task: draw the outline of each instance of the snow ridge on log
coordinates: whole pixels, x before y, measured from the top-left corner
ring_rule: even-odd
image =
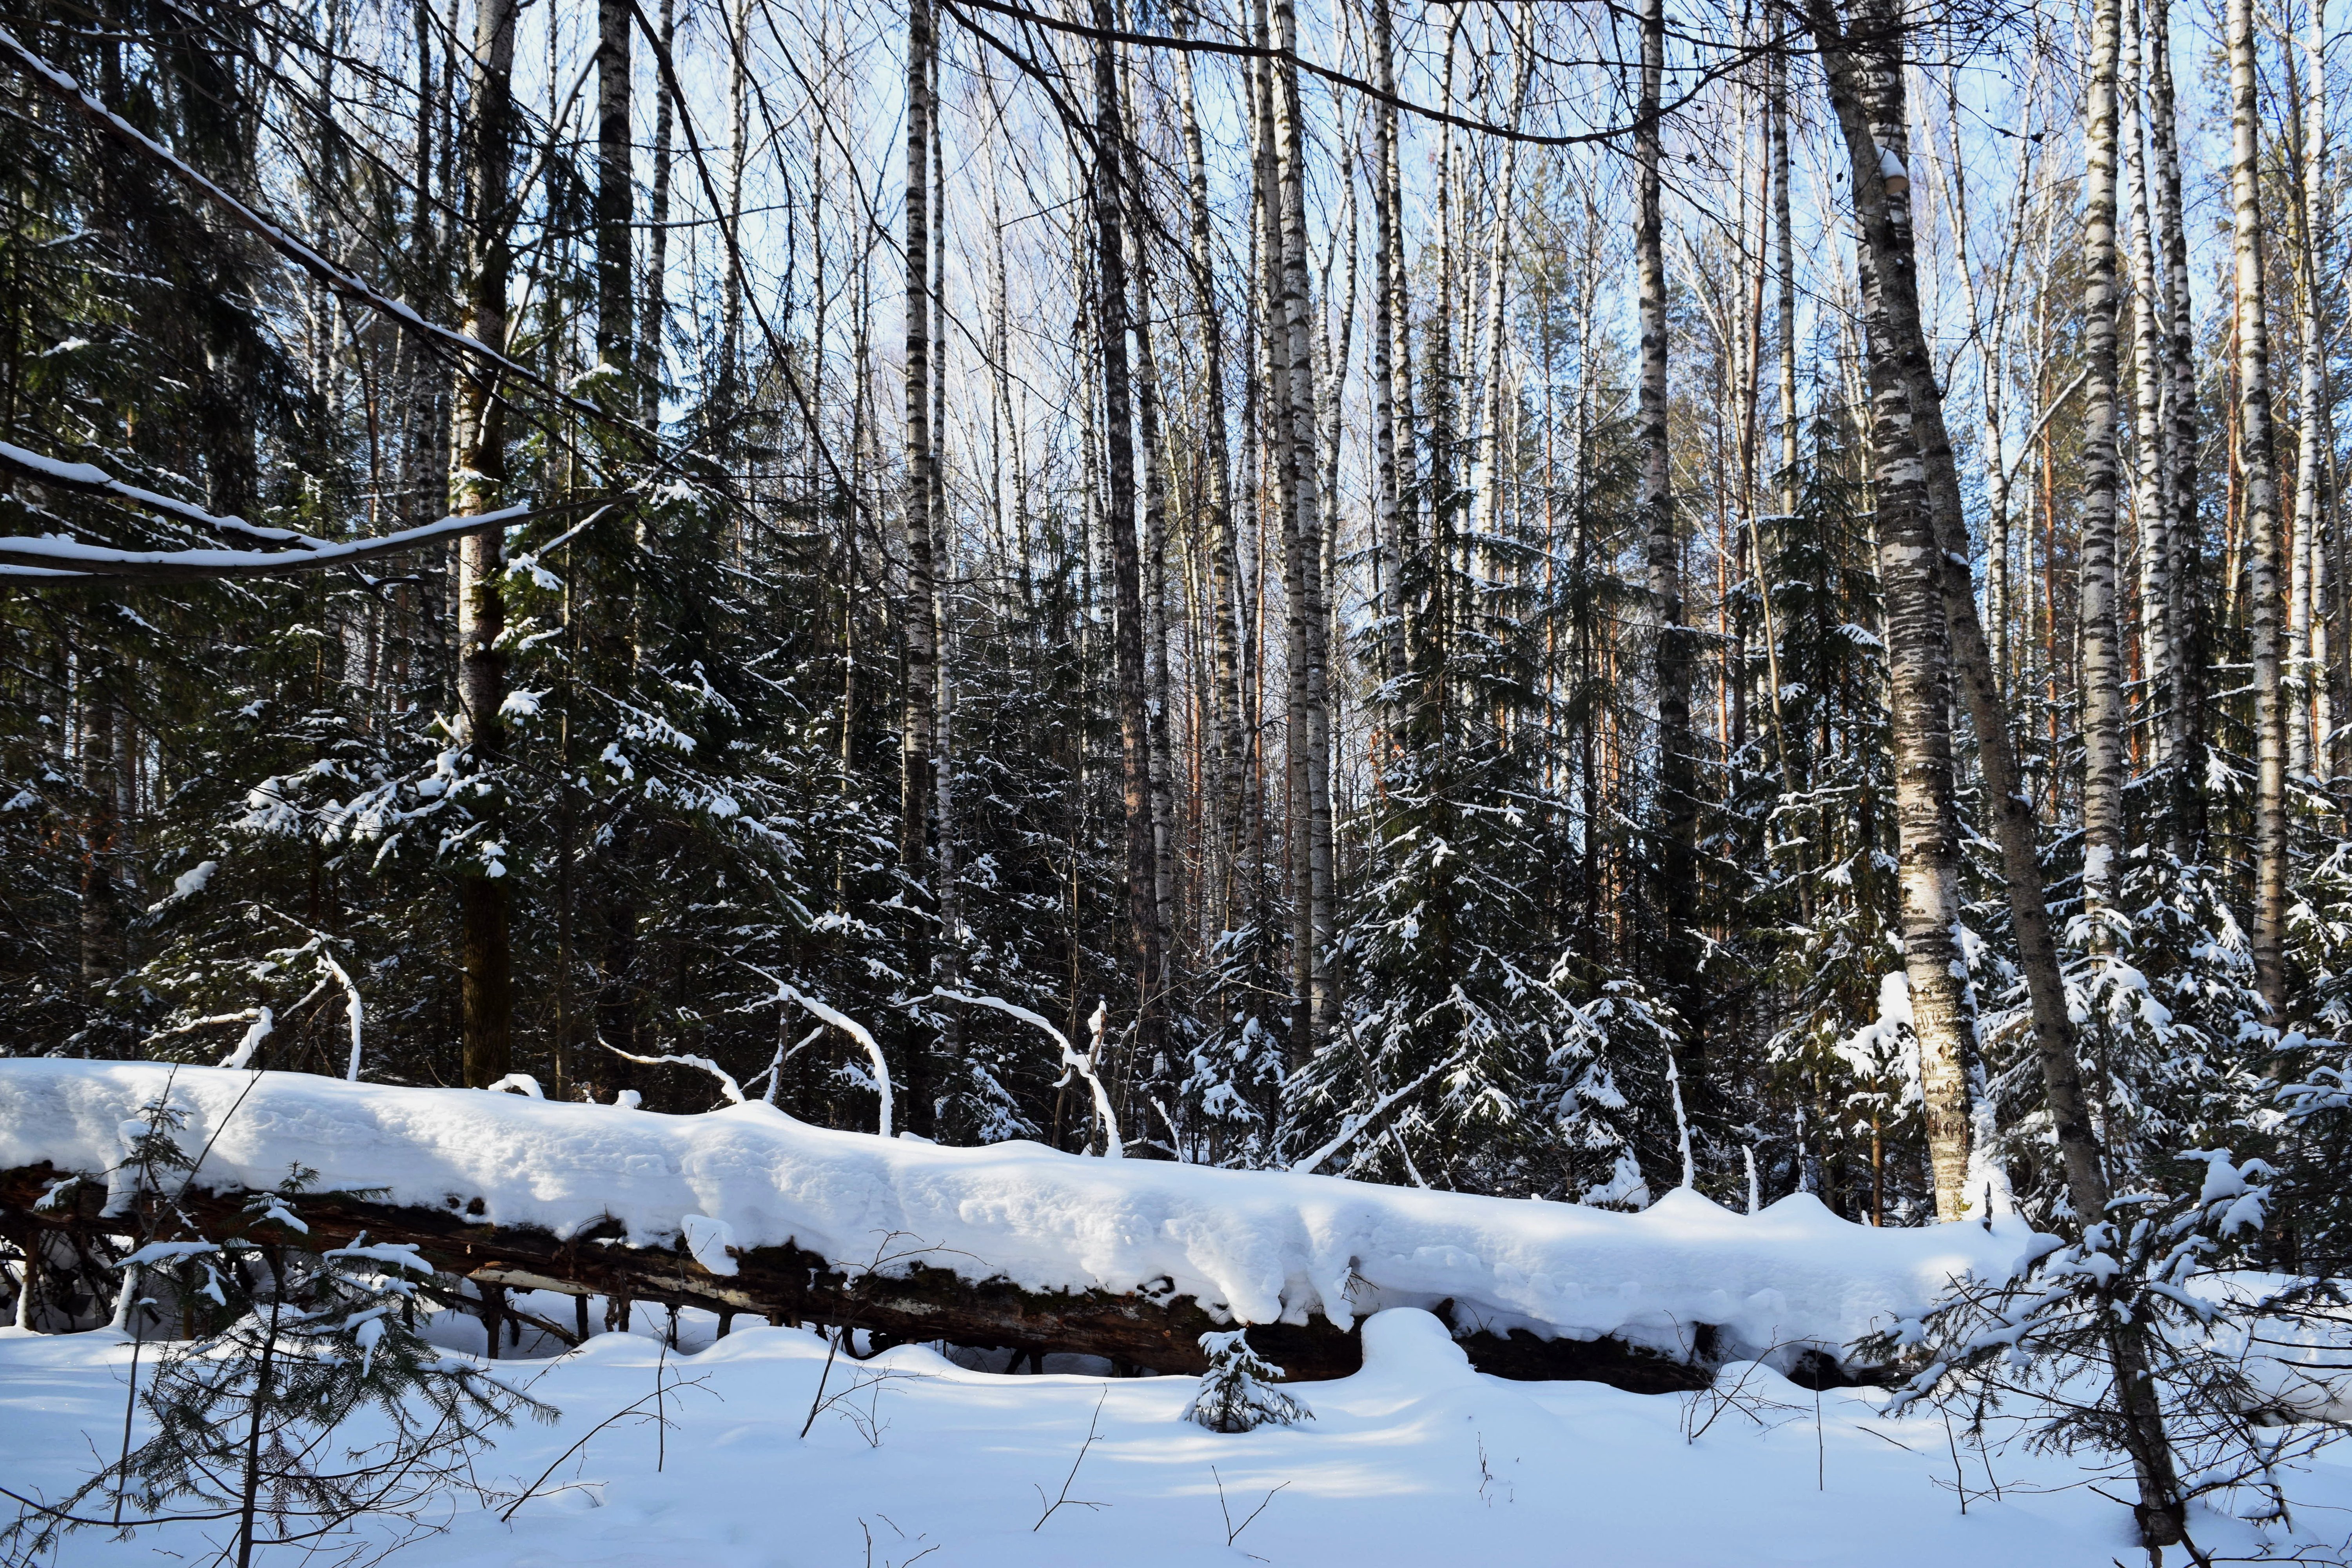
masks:
[[[747,1289],[772,1267],[837,1277],[845,1290],[877,1254],[892,1258],[867,1294],[1008,1292],[1167,1305],[1186,1300],[1209,1320],[1349,1331],[1362,1314],[1393,1305],[1444,1309],[1462,1336],[1489,1335],[1500,1345],[1607,1340],[1686,1362],[1810,1349],[1835,1357],[1864,1332],[1916,1313],[1958,1276],[2007,1277],[2032,1237],[2016,1220],[1885,1230],[1846,1224],[1801,1194],[1752,1215],[1729,1213],[1691,1191],[1672,1194],[1643,1213],[1395,1188],[1332,1178],[1073,1156],[1025,1142],[959,1149],[812,1127],[757,1101],[686,1117],[476,1091],[355,1084],[306,1075],[128,1063],[0,1060],[0,1172],[44,1165],[95,1175],[121,1160],[122,1124],[165,1089],[189,1113],[188,1145],[210,1148],[197,1183],[216,1191],[273,1187],[294,1162],[319,1171],[319,1189],[367,1194],[386,1210],[439,1211],[456,1227],[512,1232],[517,1268],[539,1273],[522,1253],[590,1253],[600,1236],[630,1249],[676,1249],[689,1215],[721,1223],[734,1237],[738,1276],[714,1276],[689,1260],[670,1265],[702,1293]]]

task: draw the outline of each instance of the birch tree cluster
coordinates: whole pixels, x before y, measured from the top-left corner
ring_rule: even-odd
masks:
[[[2347,310],[2334,131],[2345,19],[2316,0],[2206,12],[2151,0],[1930,7],[1878,0],[1743,6],[1397,0],[24,0],[0,32],[0,1050],[199,1062],[532,1091],[686,1114],[753,1098],[838,1127],[1637,1207],[1680,1184],[1740,1208],[1804,1192],[1858,1222],[2090,1215],[2182,1149],[2231,1149],[2284,1170],[2260,1247],[2286,1262],[2333,1256],[2340,1227],[2320,1121],[2281,1116],[2352,1007],[2352,679],[2334,406]]]

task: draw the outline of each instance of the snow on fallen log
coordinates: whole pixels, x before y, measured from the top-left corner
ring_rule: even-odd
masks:
[[[849,1282],[877,1257],[984,1331],[995,1300],[1018,1316],[1052,1292],[1091,1293],[1108,1320],[1196,1307],[1134,1342],[1138,1352],[1177,1341],[1192,1318],[1348,1331],[1361,1315],[1394,1305],[1438,1309],[1463,1332],[1508,1347],[1603,1340],[1685,1362],[1794,1356],[1806,1347],[1836,1358],[1862,1334],[1918,1314],[1957,1278],[2007,1279],[2031,1238],[2019,1220],[1879,1230],[1841,1221],[1808,1194],[1740,1215],[1684,1190],[1639,1213],[1391,1187],[1329,1177],[1071,1156],[1027,1142],[961,1149],[813,1127],[756,1100],[690,1117],[475,1091],[372,1086],[305,1075],[130,1063],[0,1060],[0,1171],[103,1172],[122,1159],[122,1126],[165,1089],[189,1112],[185,1146],[207,1151],[196,1184],[219,1191],[272,1189],[296,1162],[319,1172],[316,1190],[369,1193],[378,1214],[404,1209],[472,1228],[467,1241],[509,1233],[523,1272],[630,1251],[659,1248],[664,1268],[712,1300],[751,1306],[763,1247],[807,1267],[827,1261]],[[1085,1328],[1074,1305],[1067,1343],[1114,1343],[1118,1330]],[[631,1289],[575,1271],[578,1289]],[[738,1277],[709,1267],[727,1256],[743,1260]]]

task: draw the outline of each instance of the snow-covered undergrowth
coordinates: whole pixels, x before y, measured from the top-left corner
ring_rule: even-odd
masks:
[[[473,1467],[486,1496],[456,1490],[396,1563],[520,1568],[852,1568],[919,1561],[943,1568],[1082,1568],[1224,1564],[1592,1563],[1616,1568],[1719,1568],[1733,1563],[1977,1568],[1993,1563],[2091,1568],[2136,1560],[2126,1510],[2093,1492],[2072,1462],[2013,1448],[1979,1453],[1931,1410],[1888,1422],[1876,1392],[1810,1393],[1752,1363],[1726,1366],[1712,1391],[1687,1396],[1631,1394],[1595,1384],[1511,1384],[1473,1373],[1433,1318],[1401,1310],[1367,1320],[1365,1369],[1346,1380],[1291,1385],[1316,1418],[1227,1436],[1181,1419],[1195,1379],[992,1375],[911,1346],[829,1372],[837,1400],[800,1436],[826,1355],[820,1339],[801,1331],[746,1327],[713,1345],[709,1318],[686,1313],[680,1355],[647,1332],[602,1335],[560,1360],[501,1362],[499,1368],[564,1412],[555,1427],[519,1425]],[[68,1490],[119,1440],[129,1346],[110,1331],[38,1337],[0,1331],[0,1470],[14,1489]],[[2303,1478],[2296,1525],[2270,1531],[2271,1550],[2333,1560],[2352,1519],[2352,1471],[2325,1461]],[[122,1544],[89,1531],[67,1541],[57,1568],[203,1560],[199,1526],[179,1526]],[[503,1521],[508,1503],[602,1420],[652,1394],[660,1378],[670,1428],[624,1420],[597,1433]],[[2199,1540],[2224,1556],[2252,1556],[2264,1545],[2252,1528],[2200,1512]],[[435,1337],[480,1344],[478,1324],[445,1319]]]
[[[164,1091],[187,1112],[186,1146],[207,1151],[195,1180],[221,1186],[275,1187],[294,1161],[319,1173],[313,1190],[381,1189],[391,1202],[442,1207],[453,1197],[492,1224],[540,1226],[565,1237],[611,1215],[637,1245],[667,1246],[687,1236],[697,1258],[724,1272],[726,1250],[791,1242],[848,1264],[873,1258],[880,1242],[972,1277],[1002,1276],[1027,1289],[1171,1289],[1243,1322],[1302,1321],[1318,1311],[1343,1327],[1380,1309],[1453,1303],[1456,1323],[1576,1338],[1612,1335],[1669,1352],[1688,1353],[1697,1324],[1718,1326],[1717,1353],[1758,1356],[1808,1343],[1836,1353],[1865,1334],[1921,1312],[1958,1278],[2006,1279],[2032,1239],[2018,1220],[1885,1230],[1846,1223],[1802,1194],[1747,1215],[1679,1191],[1640,1213],[1405,1189],[1325,1177],[1071,1156],[1026,1142],[960,1149],[814,1128],[757,1102],[683,1117],[492,1093],[355,1084],[299,1074],[49,1060],[0,1060],[0,1170],[42,1163],[85,1173],[110,1170],[124,1157],[123,1125]]]

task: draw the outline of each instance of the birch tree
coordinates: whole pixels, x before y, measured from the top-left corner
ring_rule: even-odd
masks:
[[[499,793],[507,691],[502,541],[497,532],[469,534],[457,547],[458,734],[475,785],[473,808],[478,823],[459,884],[464,1069],[468,1086],[482,1088],[510,1072],[513,1025],[509,899]],[[516,0],[478,0],[469,69],[466,159],[472,200],[467,224],[467,278],[462,328],[478,342],[504,342],[508,322],[508,274],[510,264],[509,191]],[[453,395],[454,441],[450,467],[450,510],[458,515],[479,515],[501,505],[506,477],[505,406],[496,374],[476,363],[458,370]]]

